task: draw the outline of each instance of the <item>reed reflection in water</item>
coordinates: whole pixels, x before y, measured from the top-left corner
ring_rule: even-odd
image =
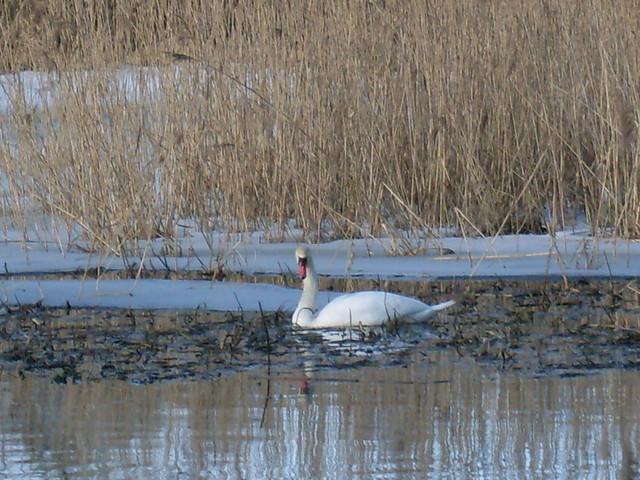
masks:
[[[53,478],[87,479],[122,478],[485,478],[560,478],[627,479],[635,476],[640,417],[637,401],[640,385],[640,376],[633,370],[607,370],[581,377],[523,377],[437,352],[423,362],[404,367],[372,367],[318,372],[310,380],[310,393],[302,394],[304,374],[276,369],[269,385],[262,369],[237,373],[208,382],[166,382],[141,386],[113,380],[75,385],[56,385],[45,379],[0,375],[0,478],[22,479]]]

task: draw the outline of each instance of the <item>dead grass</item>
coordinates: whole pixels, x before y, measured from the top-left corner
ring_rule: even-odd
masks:
[[[637,131],[638,67],[636,34],[640,20],[633,6],[597,0],[591,2],[539,0],[523,4],[504,1],[443,1],[431,6],[418,1],[320,2],[172,2],[161,0],[145,2],[13,1],[0,6],[3,39],[0,45],[0,67],[7,72],[30,69],[52,72],[38,91],[55,93],[45,107],[35,108],[25,95],[24,77],[6,77],[4,86],[13,104],[0,123],[5,142],[0,152],[0,165],[9,194],[2,201],[3,211],[21,223],[33,215],[55,215],[80,228],[88,246],[116,251],[132,247],[138,240],[175,235],[178,220],[194,217],[201,229],[270,229],[275,222],[285,234],[292,218],[310,239],[398,233],[403,238],[430,225],[486,234],[553,231],[571,226],[582,211],[593,230],[633,238],[640,235],[639,163]]]

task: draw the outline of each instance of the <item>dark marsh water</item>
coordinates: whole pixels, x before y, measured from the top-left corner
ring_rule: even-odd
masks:
[[[0,318],[0,478],[13,479],[352,478],[637,479],[640,438],[640,328],[637,287],[634,282],[517,283],[442,283],[434,286],[410,285],[405,293],[434,301],[455,298],[459,303],[426,327],[319,333],[292,329],[285,314],[212,314],[208,313],[55,311],[26,306]]]

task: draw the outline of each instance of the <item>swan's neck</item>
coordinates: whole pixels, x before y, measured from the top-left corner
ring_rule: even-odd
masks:
[[[312,260],[310,258],[307,260],[306,271],[306,276],[303,282],[303,290],[297,307],[293,316],[293,323],[297,324],[303,327],[308,326],[313,322],[313,316],[316,310],[316,305],[318,289],[318,281]]]

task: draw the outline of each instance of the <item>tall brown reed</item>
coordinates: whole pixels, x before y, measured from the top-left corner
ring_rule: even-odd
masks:
[[[9,192],[2,207],[20,219],[34,210],[68,219],[96,247],[118,250],[143,239],[175,235],[179,219],[196,218],[201,229],[270,229],[274,223],[285,234],[292,218],[310,238],[410,233],[430,227],[452,227],[465,234],[555,231],[572,225],[582,211],[594,232],[636,237],[640,234],[639,162],[637,141],[638,69],[636,34],[640,21],[632,5],[592,0],[587,9],[581,1],[538,0],[522,4],[499,0],[444,1],[431,4],[415,1],[327,2],[170,2],[72,1],[22,2],[15,0],[0,8],[0,19],[5,33],[0,59],[4,71],[31,69],[52,71],[47,83],[55,99],[36,109],[20,96],[20,85],[9,82],[13,106],[1,125],[6,141],[0,159]]]

